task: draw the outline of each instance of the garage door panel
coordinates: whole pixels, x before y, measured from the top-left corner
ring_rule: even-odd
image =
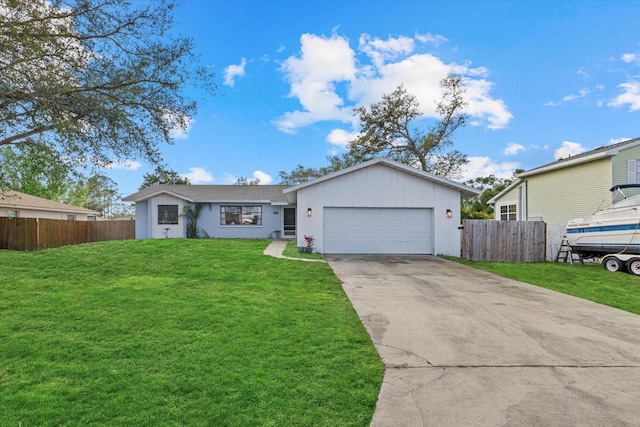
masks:
[[[334,253],[409,254],[433,254],[433,216],[432,209],[361,208],[324,208],[324,252],[328,254]]]

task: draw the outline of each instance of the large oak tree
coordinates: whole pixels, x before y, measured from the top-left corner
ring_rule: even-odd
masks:
[[[72,159],[82,163],[102,166],[114,160],[140,158],[153,162],[160,161],[159,147],[161,143],[172,143],[171,130],[186,127],[196,108],[195,102],[183,96],[187,83],[198,82],[203,88],[213,90],[212,76],[201,68],[196,67],[192,41],[172,33],[174,3],[170,0],[158,0],[150,2],[134,2],[126,0],[0,0],[0,146],[28,144],[41,144],[55,150],[59,158],[67,162]]]
[[[436,112],[439,117],[426,131],[417,127],[416,122],[423,118],[417,98],[411,94],[401,85],[392,93],[383,95],[382,100],[368,106],[359,106],[354,109],[354,115],[360,120],[361,134],[348,145],[352,155],[357,157],[384,156],[400,162],[418,167],[424,171],[448,178],[459,178],[462,167],[468,162],[467,156],[456,150],[446,152],[446,149],[453,145],[452,136],[455,131],[466,123],[468,116],[463,111],[467,103],[464,98],[465,90],[462,77],[451,74],[440,81],[444,94],[436,103]]]

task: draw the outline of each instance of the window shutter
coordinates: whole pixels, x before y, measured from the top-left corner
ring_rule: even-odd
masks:
[[[628,160],[627,163],[627,183],[632,184],[636,184],[637,182],[637,161],[635,160]]]

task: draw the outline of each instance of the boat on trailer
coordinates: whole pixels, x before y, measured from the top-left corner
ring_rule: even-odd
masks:
[[[613,265],[607,266],[606,261],[613,257],[619,261],[619,270],[623,263],[628,265],[631,261],[640,259],[640,193],[629,197],[624,194],[624,190],[635,189],[640,191],[640,184],[626,184],[614,186],[610,189],[612,193],[611,204],[599,210],[592,215],[573,219],[568,222],[566,236],[567,242],[573,252],[578,253],[586,257],[603,257],[603,264],[611,271],[617,271]],[[640,260],[638,265],[640,269]]]

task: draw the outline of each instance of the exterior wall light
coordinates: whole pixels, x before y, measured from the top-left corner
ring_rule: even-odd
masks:
[[[312,210],[313,209],[309,208],[307,210],[307,216],[310,217],[312,216]]]
[[[447,209],[446,212],[446,218],[450,218],[448,219],[452,218],[452,211],[451,209]]]

